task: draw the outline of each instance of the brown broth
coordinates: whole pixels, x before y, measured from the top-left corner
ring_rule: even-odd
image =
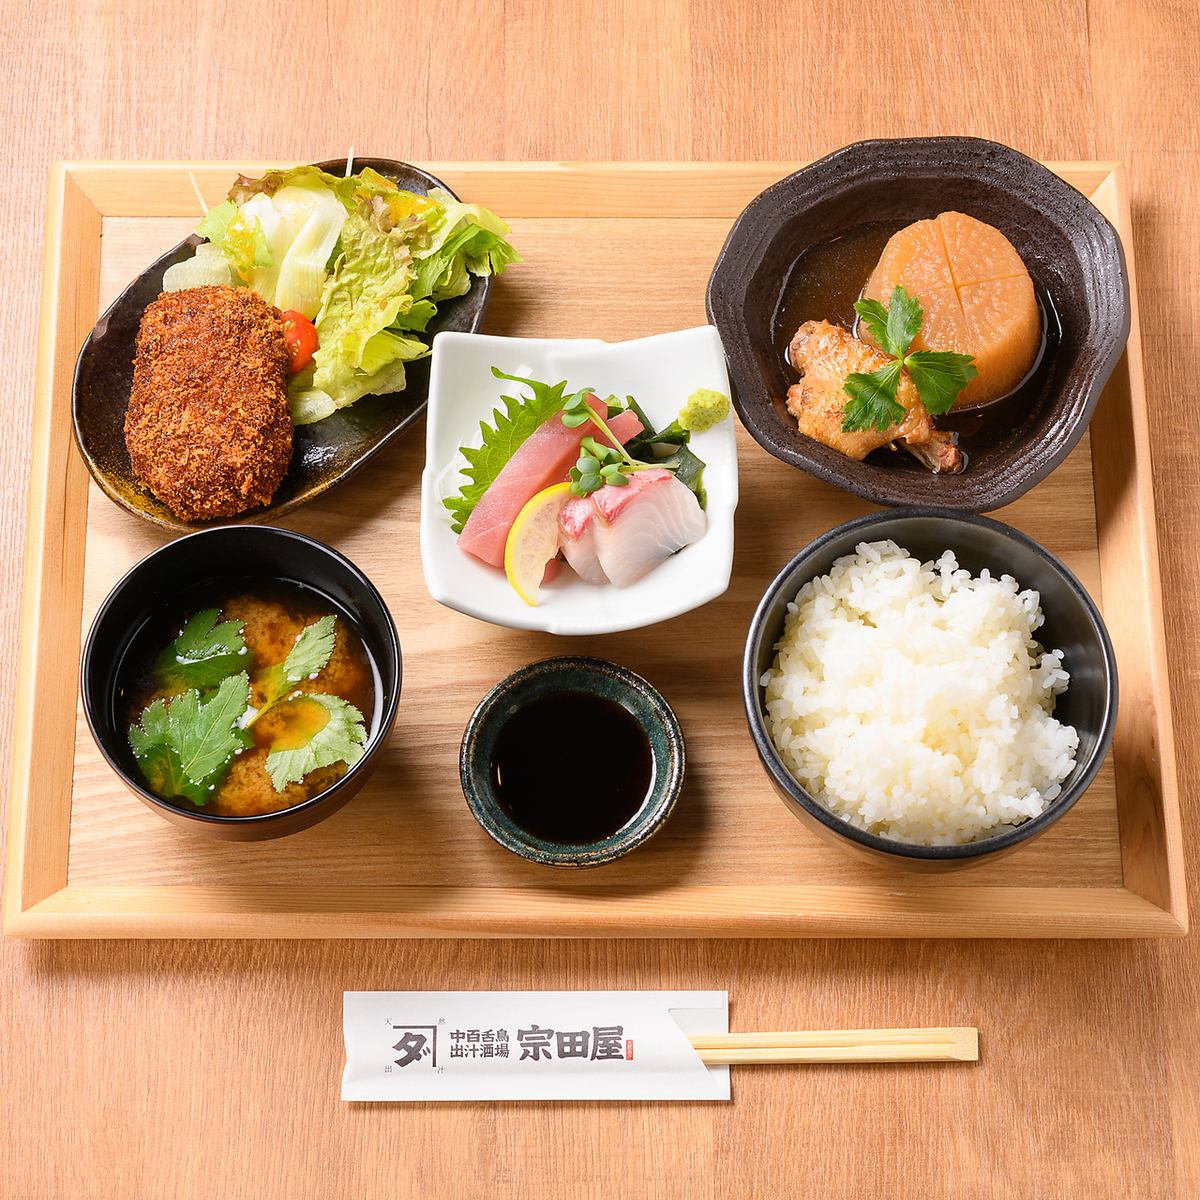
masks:
[[[245,668],[251,676],[251,707],[261,706],[263,696],[255,674],[284,661],[303,629],[326,615],[336,615],[335,642],[330,660],[314,679],[305,679],[292,687],[291,692],[333,694],[352,704],[361,711],[369,735],[373,725],[376,687],[375,670],[354,623],[323,595],[299,584],[250,580],[219,591],[209,589],[184,597],[171,620],[152,621],[138,633],[126,657],[117,701],[125,705],[129,725],[136,723],[145,707],[155,700],[179,694],[184,689],[162,690],[154,671],[154,663],[191,615],[206,609],[219,608],[222,620],[240,620],[248,653]],[[327,790],[349,770],[345,763],[319,768],[277,793],[264,766],[270,750],[302,746],[328,720],[325,708],[301,696],[278,703],[250,726],[255,745],[238,753],[207,805],[197,806],[184,797],[169,797],[170,802],[181,807],[223,816],[248,816],[291,808]]]
[[[789,343],[802,322],[822,319],[857,332],[857,316],[853,308],[890,237],[910,222],[870,222],[856,227],[841,236],[809,247],[793,264],[785,278],[773,319],[772,338],[787,380],[798,381],[800,376],[787,357]],[[959,444],[968,458],[1004,440],[1029,419],[1043,401],[1062,330],[1050,296],[1034,279],[1034,289],[1041,317],[1042,337],[1032,367],[1014,390],[985,404],[953,411],[935,419],[938,427],[959,433]],[[891,466],[922,471],[926,469],[907,455],[895,455],[886,446],[870,455],[868,461],[885,461]],[[794,422],[780,397],[775,401],[780,415],[789,422]]]
[[[561,692],[540,697],[513,712],[499,732],[489,765],[493,789],[501,805],[518,825],[537,837],[561,844],[587,844],[609,837],[629,823],[646,802],[654,780],[653,758],[648,738],[632,714],[617,702],[581,692]]]

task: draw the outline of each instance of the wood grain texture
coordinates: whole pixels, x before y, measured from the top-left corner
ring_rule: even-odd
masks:
[[[480,1196],[823,1197],[829,1200],[1045,1197],[1189,1200],[1200,1192],[1199,952],[1196,938],[1153,943],[731,942],[4,943],[0,1087],[9,1101],[0,1135],[0,1191],[19,1200],[55,1198]],[[1044,159],[1115,158],[1129,165],[1176,723],[1186,732],[1200,716],[1200,568],[1191,543],[1200,524],[1200,450],[1177,419],[1200,360],[1200,296],[1194,287],[1200,147],[1175,83],[1194,74],[1195,5],[1070,0],[817,6],[564,0],[551,18],[530,2],[460,2],[307,6],[81,0],[33,7],[0,3],[6,203],[0,210],[8,421],[0,449],[0,619],[14,638],[23,544],[44,182],[54,158],[311,158],[358,149],[412,159],[810,159],[861,136],[964,131],[996,137]],[[732,1105],[344,1106],[336,1098],[341,1058],[339,999],[344,987],[729,987],[735,1030],[964,1023],[981,1027],[983,1061],[968,1067],[758,1068],[735,1073]],[[1200,781],[1200,750],[1185,736],[1178,747],[1191,880],[1200,878],[1196,823],[1186,804]],[[8,780],[15,676],[12,654],[0,658],[0,778]],[[940,31],[912,55],[912,29],[927,22]],[[305,54],[306,71],[269,68]]]
[[[669,626],[571,644],[631,664],[666,689],[691,737],[689,777],[678,817],[645,851],[601,871],[560,876],[498,852],[469,816],[456,781],[459,734],[480,696],[515,667],[559,648],[540,635],[501,630],[446,611],[430,600],[419,576],[415,538],[422,445],[418,437],[289,522],[343,548],[376,580],[399,624],[407,664],[401,723],[363,800],[304,836],[238,848],[178,833],[128,795],[96,749],[81,715],[55,738],[74,752],[70,821],[69,890],[7,926],[36,936],[575,935],[740,934],[1136,936],[1178,930],[1178,920],[1154,912],[1171,890],[1163,810],[1174,814],[1173,785],[1153,753],[1159,736],[1148,661],[1165,668],[1161,649],[1147,644],[1158,570],[1146,571],[1136,523],[1153,523],[1147,466],[1138,463],[1129,404],[1145,405],[1142,387],[1126,366],[1101,403],[1101,416],[1118,427],[1108,446],[1108,473],[1094,469],[1087,439],[1061,470],[1002,515],[1060,554],[1117,619],[1115,647],[1128,701],[1118,722],[1116,763],[1134,797],[1115,796],[1112,761],[1067,819],[1020,854],[965,874],[926,877],[860,863],[804,834],[774,796],[745,734],[739,691],[740,638],[765,583],[799,546],[865,505],[765,456],[743,435],[737,561],[728,595]],[[530,164],[516,167],[431,164],[453,188],[501,211],[509,200],[537,216],[513,219],[527,263],[499,281],[486,327],[493,331],[621,338],[687,326],[730,219],[785,166]],[[150,209],[193,209],[192,217],[105,218],[99,243],[99,311],[140,270],[188,231],[198,206],[189,182],[210,188],[211,167],[97,165],[67,168],[65,180],[106,211],[127,212],[143,194]],[[132,520],[93,490],[90,505],[74,493],[61,535],[46,539],[48,559],[28,551],[35,578],[62,579],[58,551],[87,542],[83,572],[61,586],[83,594],[84,630],[112,583],[166,536]],[[80,633],[54,613],[39,625],[57,656],[39,648],[46,669],[27,671],[42,707],[62,726],[70,714]],[[63,790],[57,782],[17,775],[17,827],[46,825],[25,812],[58,814]],[[57,413],[49,438],[68,440],[68,370],[39,400]],[[1097,525],[1093,492],[1131,498],[1129,520]],[[648,280],[636,309],[606,303],[640,269]],[[1059,169],[1082,188],[1104,186],[1114,175],[1068,164]],[[1121,888],[1128,870],[1154,883],[1152,903]],[[599,202],[605,190],[636,197],[625,216]],[[66,342],[75,346],[92,322],[88,312]],[[1117,827],[1122,802],[1130,836]],[[223,166],[226,183],[240,166]]]

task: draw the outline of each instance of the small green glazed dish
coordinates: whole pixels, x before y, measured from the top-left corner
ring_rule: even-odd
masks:
[[[659,692],[638,674],[611,662],[587,657],[563,656],[537,662],[517,670],[494,687],[479,704],[466,727],[460,754],[460,778],[469,807],[484,830],[501,846],[528,861],[549,866],[577,868],[599,866],[622,857],[647,841],[668,820],[681,790],[685,769],[684,739],[676,716]],[[492,768],[501,734],[510,720],[528,706],[567,693],[617,704],[634,719],[648,740],[651,768],[646,797],[630,818],[612,834],[584,842],[553,841],[519,825],[497,793]],[[568,780],[563,783],[564,804],[571,802]]]

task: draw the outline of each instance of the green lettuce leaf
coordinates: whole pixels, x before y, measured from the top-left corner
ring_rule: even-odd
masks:
[[[357,212],[348,215],[341,231],[342,252],[325,287],[316,324],[319,342],[310,383],[293,380],[292,395],[313,390],[327,394],[330,412],[367,394],[401,390],[404,385],[404,372],[394,366],[427,354],[427,347],[416,339],[384,331],[412,308],[414,299],[409,290],[414,276],[409,236],[413,230],[406,224],[384,234]],[[320,408],[315,398],[308,397],[309,408]]]
[[[310,424],[324,419],[340,409],[351,405],[366,395],[386,395],[403,390],[406,380],[404,359],[397,359],[372,374],[358,373],[340,388],[337,399],[325,391],[313,386],[313,371],[311,367],[293,377],[289,387],[289,404],[293,422],[296,426]],[[420,347],[420,352],[411,357],[418,357],[426,352],[423,343],[412,341],[411,345]]]
[[[227,201],[210,209],[195,231],[221,250],[235,275],[243,284],[249,284],[256,270],[269,268],[273,262],[267,238],[260,221],[252,217],[246,217],[234,203]]]
[[[479,205],[460,203],[438,188],[429,193],[442,207],[440,219],[434,228],[429,245],[415,252],[416,277],[412,289],[417,300],[429,297],[435,301],[464,294],[470,288],[470,275],[483,276],[501,273],[510,264],[521,260],[507,239],[510,227],[493,213]]]
[[[415,301],[407,313],[398,316],[390,328],[399,331],[406,330],[420,332],[424,332],[429,321],[436,313],[436,305],[428,298]]]
[[[419,338],[437,314],[437,301],[467,293],[473,276],[497,274],[519,258],[507,239],[509,227],[486,208],[460,202],[438,188],[426,196],[403,189],[368,166],[345,178],[309,165],[267,172],[260,178],[239,177],[226,202],[210,211],[197,230],[222,252],[237,282],[249,286],[278,308],[298,310],[315,321],[319,343],[311,370],[298,374],[289,383],[289,400],[295,424],[315,423],[368,394],[384,395],[402,390],[407,383],[403,364],[428,354],[428,345]]]
[[[259,178],[240,176],[228,193],[228,200],[238,207],[256,195],[262,194],[271,197],[283,187],[294,186],[324,188],[335,192],[349,212],[353,207],[354,177],[345,178],[333,175],[311,165],[303,165],[290,168],[269,171]]]

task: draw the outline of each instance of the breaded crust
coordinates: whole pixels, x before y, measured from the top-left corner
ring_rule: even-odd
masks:
[[[230,516],[269,503],[289,467],[294,433],[286,393],[288,357],[279,313],[250,289],[208,286],[163,294],[145,310],[137,336],[133,383],[125,423],[125,436],[133,470],[140,480],[182,520],[197,521]]]

